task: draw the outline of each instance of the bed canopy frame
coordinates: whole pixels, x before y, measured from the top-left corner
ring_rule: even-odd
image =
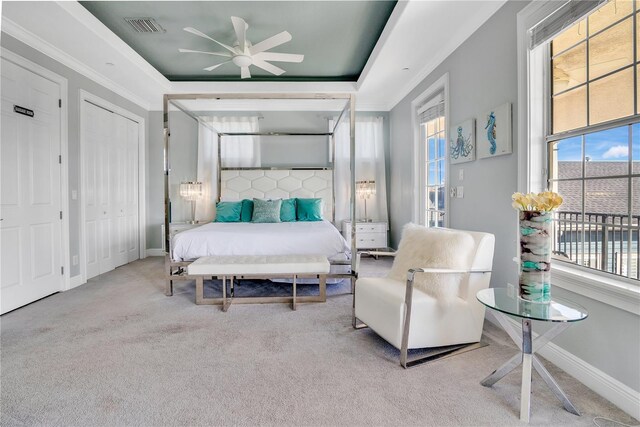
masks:
[[[212,94],[196,93],[194,94],[164,94],[163,99],[163,109],[164,169],[164,199],[165,203],[164,232],[165,247],[168,254],[170,250],[170,229],[169,225],[171,204],[170,195],[170,143],[169,112],[170,104],[197,121],[203,123],[198,116],[181,105],[179,101],[208,100],[304,100],[310,101],[327,100],[344,100],[345,104],[340,113],[332,129],[327,132],[257,132],[253,133],[243,132],[222,132],[215,129],[210,125],[206,125],[210,130],[218,135],[217,170],[217,199],[220,200],[221,190],[222,171],[243,169],[268,170],[287,169],[291,170],[304,169],[332,169],[332,222],[335,222],[335,133],[338,127],[344,120],[348,119],[350,128],[350,207],[349,211],[351,219],[350,241],[351,251],[351,275],[357,274],[355,229],[356,230],[356,200],[355,155],[355,95],[350,93],[309,93],[301,94],[297,93],[283,94],[250,93],[244,94]],[[226,168],[221,165],[221,138],[230,136],[326,136],[331,138],[331,157],[330,168],[322,167],[290,167],[286,168],[266,167],[238,167]]]

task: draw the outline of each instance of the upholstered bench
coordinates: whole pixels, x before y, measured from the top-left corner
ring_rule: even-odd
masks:
[[[248,303],[291,302],[294,311],[298,302],[326,302],[326,276],[330,270],[330,265],[325,255],[266,255],[264,256],[211,256],[199,258],[187,267],[188,275],[196,278],[196,304],[221,304],[223,311],[227,311],[231,302]],[[233,290],[234,279],[257,279],[292,278],[292,297],[249,297],[235,298],[233,294],[228,299],[226,289],[227,278],[230,278]],[[298,278],[319,278],[319,295],[296,297],[296,283]],[[204,298],[204,277],[222,277],[222,298]]]

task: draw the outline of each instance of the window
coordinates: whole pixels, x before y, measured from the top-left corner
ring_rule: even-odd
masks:
[[[560,259],[594,269],[640,281],[639,255],[640,213],[640,121],[638,99],[640,32],[636,30],[638,15],[634,10],[634,2],[627,0],[612,0],[554,37],[548,45],[550,71],[548,129],[546,139],[548,146],[548,187],[562,195],[566,201],[555,215],[554,254]]]
[[[446,168],[446,144],[444,106],[443,95],[439,94],[424,105],[419,111],[421,141],[424,151],[424,182],[423,186],[424,208],[424,224],[429,227],[445,227],[446,194],[445,186]]]

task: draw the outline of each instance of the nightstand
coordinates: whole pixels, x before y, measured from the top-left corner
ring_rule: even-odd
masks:
[[[196,224],[184,223],[169,223],[170,231],[170,240],[176,234],[180,232],[200,226],[206,223],[204,222],[194,223]],[[162,249],[166,251],[165,244],[165,227],[164,222],[161,226],[161,233]]]
[[[383,249],[388,247],[388,223],[379,221],[377,222],[356,222],[356,249]],[[351,221],[345,220],[342,225],[342,233],[347,242],[350,242],[351,232]]]

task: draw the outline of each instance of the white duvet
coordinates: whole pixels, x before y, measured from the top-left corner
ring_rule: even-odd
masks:
[[[350,248],[346,241],[337,229],[329,222],[324,220],[315,222],[251,223],[210,223],[178,233],[172,239],[172,256],[174,261],[186,261],[196,259],[204,256],[223,255],[272,255],[307,254],[322,254],[330,258],[349,252]]]

